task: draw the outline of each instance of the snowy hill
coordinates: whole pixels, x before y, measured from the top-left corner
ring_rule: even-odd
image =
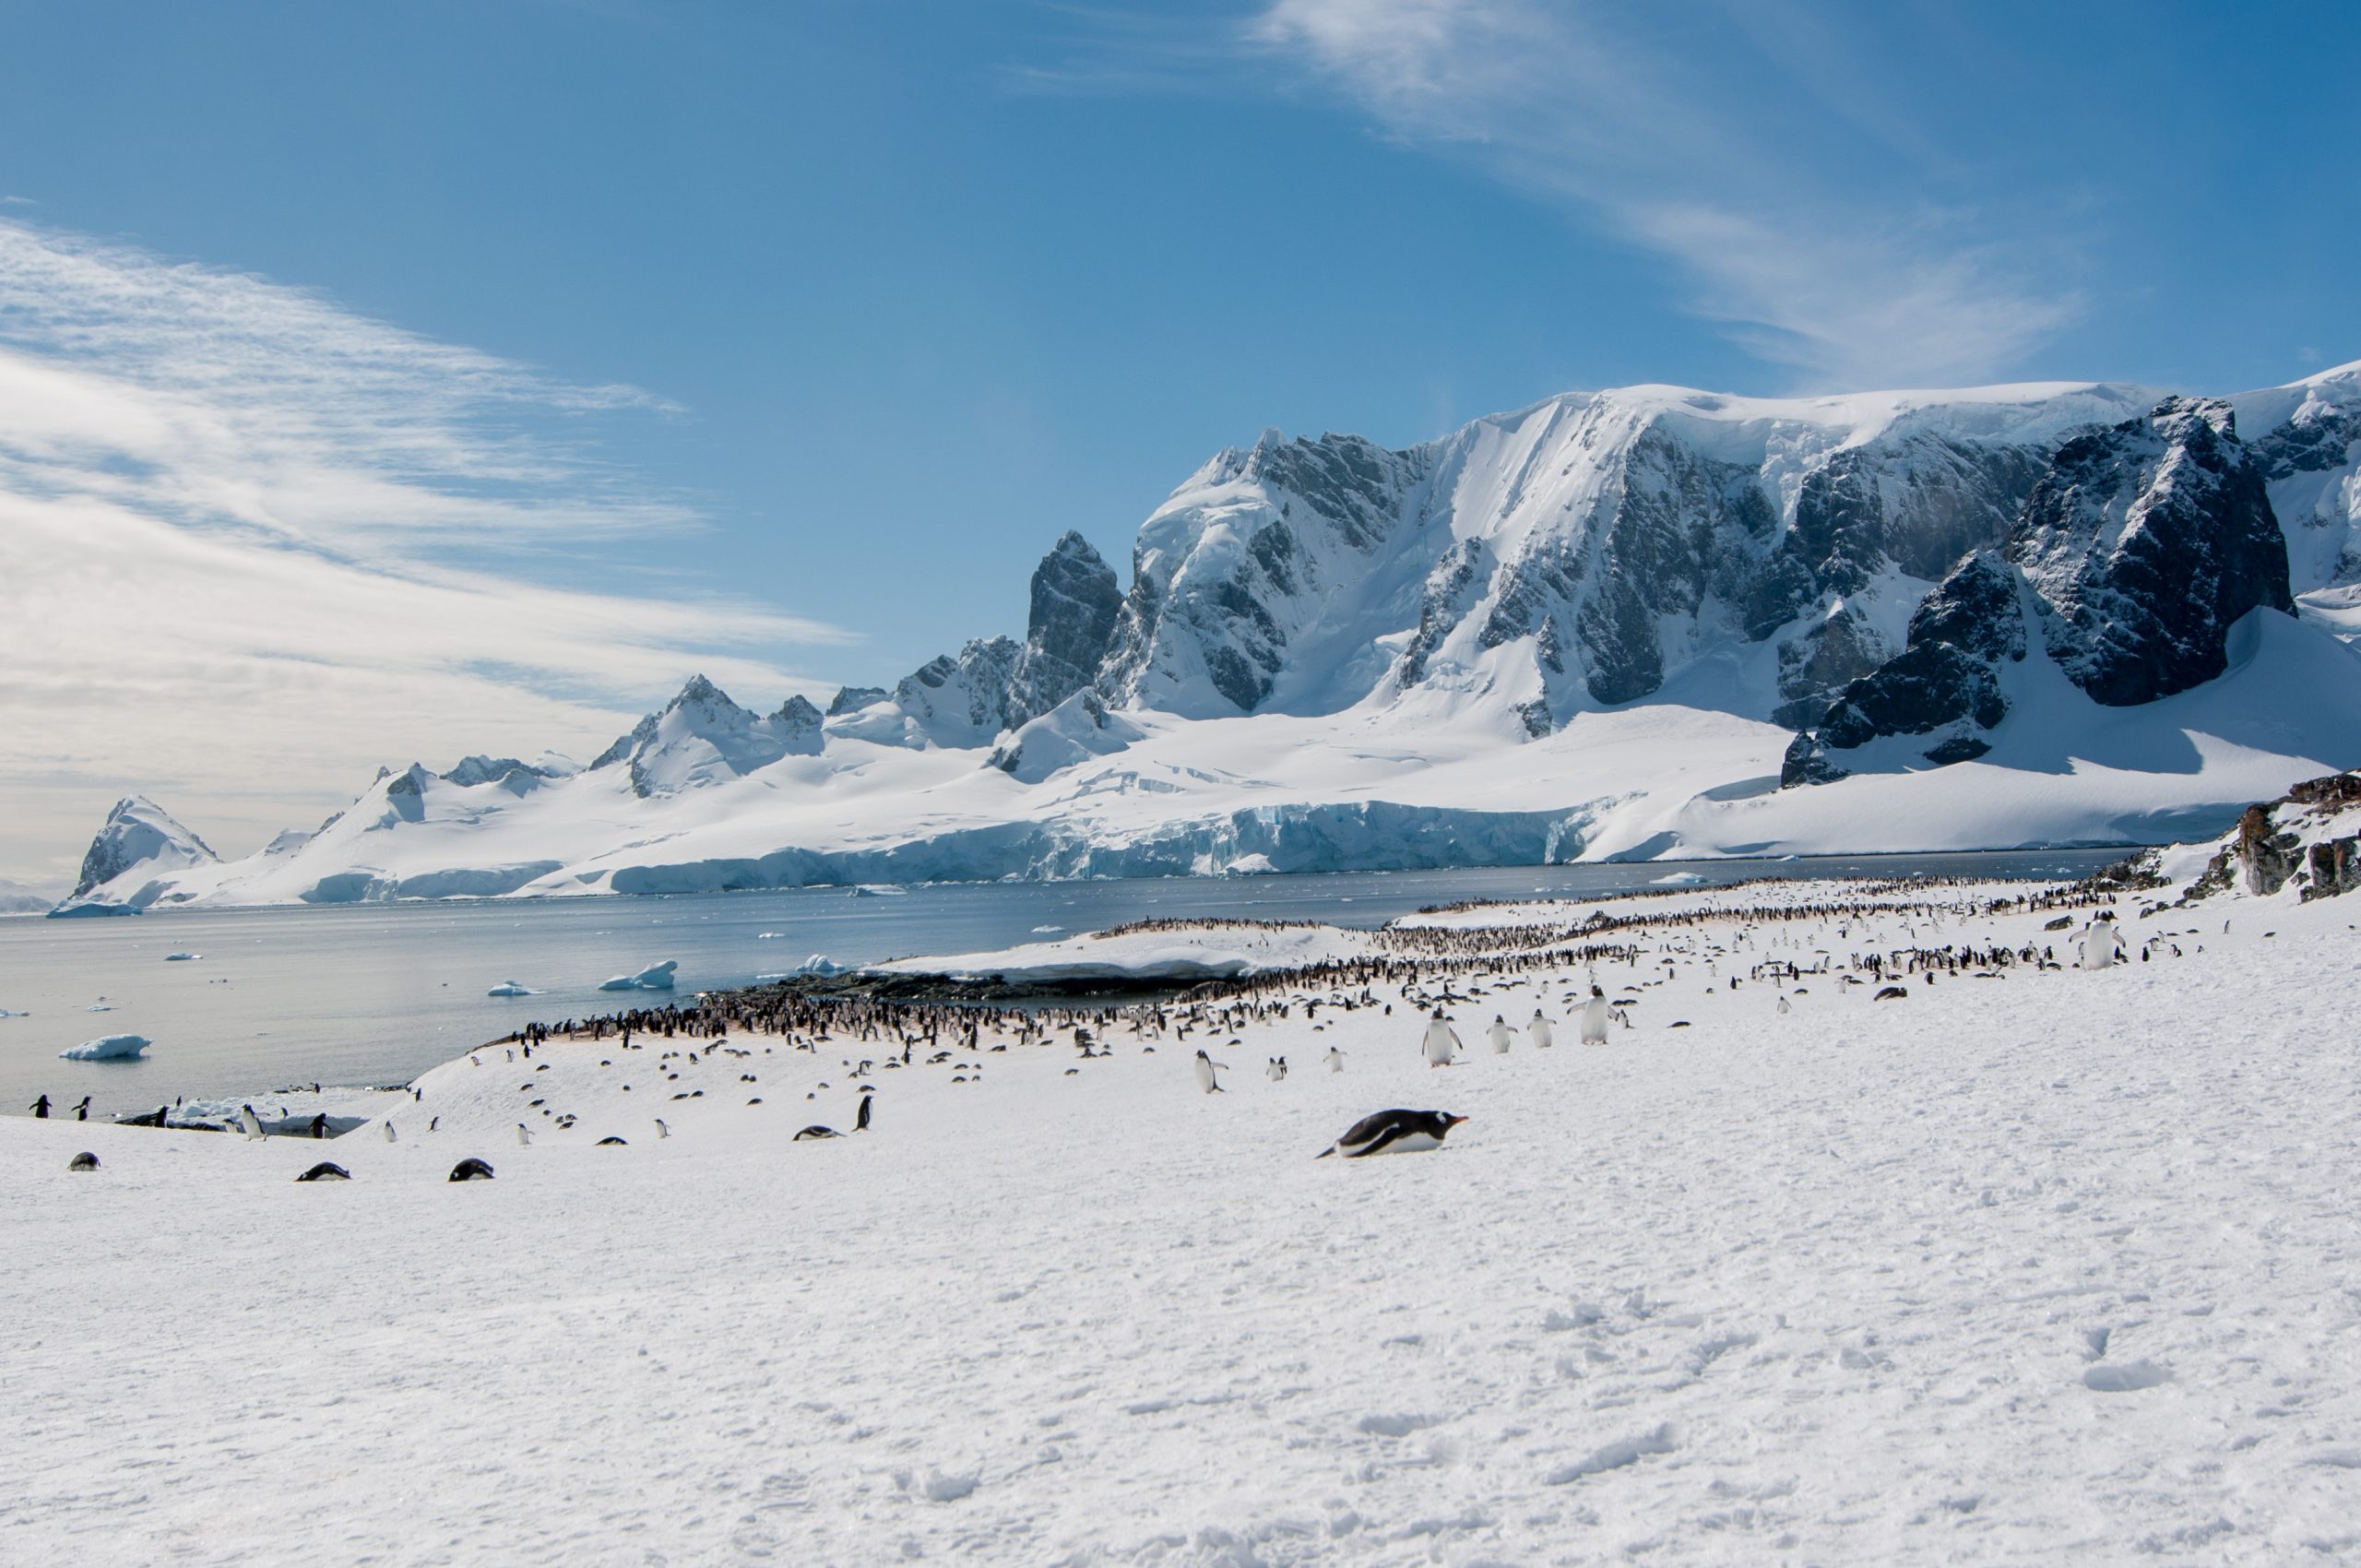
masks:
[[[886,689],[844,688],[823,711],[799,695],[763,717],[699,678],[586,767],[474,756],[445,773],[391,773],[317,833],[234,863],[103,833],[77,907],[689,890],[871,880],[1160,874],[2158,840],[2215,831],[2249,802],[2361,759],[2361,365],[2214,401],[2092,383],[1773,400],[1652,386],[1558,398],[1400,452],[1353,436],[1282,437],[1216,454],[1142,525],[1129,588],[1078,534],[1062,537],[1034,573],[1026,636],[979,636]]]

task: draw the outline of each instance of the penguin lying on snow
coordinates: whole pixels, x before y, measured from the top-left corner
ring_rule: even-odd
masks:
[[[481,1158],[471,1157],[461,1161],[454,1167],[448,1178],[448,1182],[455,1182],[494,1179],[493,1168]]]
[[[600,1139],[596,1146],[627,1146],[627,1140],[620,1136],[611,1135]]]
[[[837,1138],[843,1135],[832,1128],[820,1124],[812,1124],[798,1132],[790,1141],[796,1141]]]
[[[1439,1147],[1452,1128],[1468,1118],[1442,1111],[1394,1109],[1379,1111],[1357,1123],[1318,1158],[1341,1152],[1349,1159],[1387,1152],[1414,1152]]]
[[[99,1158],[93,1153],[86,1151],[77,1154],[70,1160],[67,1168],[69,1171],[85,1171],[95,1170],[100,1168]]]
[[[330,1161],[322,1161],[315,1164],[295,1179],[298,1182],[312,1182],[323,1181],[348,1181],[351,1179],[350,1172],[341,1166]]]

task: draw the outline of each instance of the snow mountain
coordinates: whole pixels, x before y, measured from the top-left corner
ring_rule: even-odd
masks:
[[[231,865],[99,854],[72,903],[102,905],[652,891],[933,878],[1150,874],[2156,840],[2216,827],[2296,782],[2361,760],[2361,365],[2223,400],[2096,382],[1766,400],[1658,386],[1562,396],[1399,451],[1351,435],[1261,439],[1215,455],[1140,527],[1128,586],[1078,533],[1060,539],[1032,574],[1025,636],[979,636],[884,688],[840,688],[823,710],[800,695],[760,715],[698,678],[585,767],[482,757],[387,776],[316,834]]]

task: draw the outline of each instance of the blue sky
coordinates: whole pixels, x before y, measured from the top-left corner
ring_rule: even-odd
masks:
[[[1263,0],[1223,6],[469,0],[465,4],[0,5],[0,354],[2,422],[92,387],[90,425],[0,465],[0,500],[87,495],[139,516],[92,544],[148,564],[145,624],[184,613],[169,678],[102,638],[16,647],[15,728],[49,738],[0,766],[30,827],[0,831],[0,872],[52,876],[118,792],[145,787],[235,848],[313,796],[349,798],[378,763],[586,743],[701,666],[753,705],[845,681],[884,683],[969,636],[1021,630],[1026,574],[1060,531],[1077,527],[1121,566],[1136,523],[1212,451],[1271,425],[1411,442],[1559,390],[1653,380],[1748,392],[2092,377],[2221,391],[2282,381],[2361,354],[2347,267],[2361,224],[2336,113],[2361,61],[2361,25],[2338,6],[1760,5],[1637,8],[1492,0]],[[291,602],[413,634],[353,651],[253,600],[283,636],[220,633],[217,583],[241,581],[240,549],[267,553]],[[197,754],[276,745],[293,781],[245,789]],[[41,560],[24,525],[13,594],[66,591],[71,564]],[[231,429],[234,440],[120,441],[164,406],[175,431]],[[352,711],[334,735],[290,739],[307,703]],[[219,558],[158,567],[188,535]],[[147,716],[130,692],[218,722]]]

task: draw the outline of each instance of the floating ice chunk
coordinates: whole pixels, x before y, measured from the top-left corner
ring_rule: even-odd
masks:
[[[1704,880],[1702,874],[1691,872],[1677,872],[1654,880],[1650,885],[1687,885],[1701,883]]]
[[[637,990],[657,991],[671,991],[674,987],[674,973],[678,966],[676,960],[666,960],[650,966],[635,974],[611,977],[599,985],[599,990],[609,992]]]
[[[136,1034],[125,1033],[100,1037],[66,1050],[59,1053],[61,1059],[81,1061],[124,1061],[138,1059],[152,1042],[147,1038]]]
[[[848,966],[840,965],[824,954],[813,954],[792,972],[800,975],[832,976],[847,972]]]
[[[169,962],[188,961],[194,961],[201,958],[203,955],[191,952],[175,952],[166,956],[164,960]]]
[[[519,997],[539,994],[534,990],[524,986],[513,980],[504,979],[488,990],[486,995],[492,997]]]
[[[0,1007],[0,1018],[10,1017],[23,1017],[31,1016],[28,1012],[12,1010],[5,1007]]]

